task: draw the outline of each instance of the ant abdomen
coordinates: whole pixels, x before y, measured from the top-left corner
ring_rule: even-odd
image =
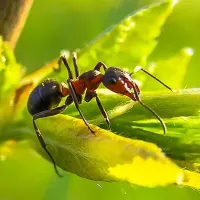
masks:
[[[58,106],[58,105],[61,101],[62,97],[62,91],[61,86],[57,81],[50,79],[44,81],[35,88],[30,94],[27,105],[29,113],[32,115],[52,108]]]

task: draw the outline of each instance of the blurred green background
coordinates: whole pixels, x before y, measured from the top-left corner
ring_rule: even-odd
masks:
[[[27,74],[39,68],[46,63],[59,56],[61,49],[67,49],[71,50],[83,47],[106,29],[118,22],[130,13],[150,4],[159,1],[153,0],[101,0],[97,1],[87,0],[73,0],[75,1],[65,0],[50,1],[44,0],[35,0],[25,27],[16,48],[16,56],[19,62],[27,67]],[[24,143],[14,145],[13,151],[8,153],[7,161],[0,164],[1,177],[0,186],[0,199],[4,200],[17,199],[38,199],[52,200],[55,199],[61,200],[98,199],[115,199],[117,200],[124,199],[200,199],[200,193],[190,188],[184,188],[173,186],[162,188],[147,189],[138,187],[123,183],[111,183],[95,182],[83,179],[68,173],[61,179],[56,176],[51,164],[44,160]],[[199,44],[200,26],[200,15],[199,11],[200,1],[196,0],[182,0],[177,6],[165,25],[159,38],[159,44],[153,54],[151,55],[150,60],[156,60],[173,55],[185,46],[191,47],[195,50],[195,54],[190,63],[188,73],[185,79],[185,87],[199,87],[200,83],[198,76],[200,70],[198,66],[200,61],[198,48]]]

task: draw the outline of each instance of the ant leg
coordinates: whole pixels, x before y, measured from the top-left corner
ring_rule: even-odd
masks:
[[[154,111],[142,102],[139,97],[137,91],[136,87],[133,83],[133,87],[135,96],[135,101],[139,102],[139,103],[153,114],[159,121],[163,128],[164,136],[166,133],[166,129],[167,131],[166,126],[164,122],[159,115],[157,115],[155,111]]]
[[[100,101],[100,100],[96,94],[96,101],[99,108],[103,116],[104,117],[107,124],[109,130],[111,130],[110,123],[110,121],[108,117],[107,113],[104,108],[101,102]]]
[[[73,52],[72,55],[73,62],[75,71],[76,79],[79,75],[79,72],[77,62],[77,56],[76,52]]]
[[[58,61],[58,69],[56,70],[60,71],[62,62],[63,62],[68,72],[69,79],[73,79],[72,71],[71,70],[67,61],[66,57],[63,55],[61,55]]]
[[[35,120],[39,119],[40,118],[44,118],[50,116],[56,115],[60,113],[64,110],[65,110],[66,106],[67,105],[63,105],[63,106],[41,112],[34,115],[33,116],[33,124],[35,131],[35,132],[40,143],[43,149],[45,150],[53,164],[56,174],[60,177],[62,177],[62,176],[59,172],[56,166],[56,163],[54,159],[48,150],[47,150],[45,141],[44,140],[40,132],[40,131],[37,126]]]
[[[100,101],[100,100],[97,95],[96,92],[89,92],[87,93],[86,91],[85,100],[86,102],[90,102],[92,99],[93,98],[95,97],[96,98],[96,102],[101,112],[101,113],[105,119],[106,122],[109,130],[111,130],[110,125],[110,123],[107,113],[104,108],[101,102]]]
[[[80,109],[78,100],[77,95],[74,89],[70,79],[68,79],[67,82],[69,86],[69,90],[74,102],[75,106],[79,113],[85,124],[88,128],[90,131],[90,132],[94,134],[95,133],[90,127],[88,123],[85,118]]]
[[[100,71],[101,65],[103,68],[105,72],[107,70],[107,66],[102,62],[98,62],[94,68],[94,70],[96,70]]]
[[[159,79],[150,73],[145,70],[141,67],[140,67],[135,71],[137,72],[141,70],[142,71],[157,81],[161,84],[168,89],[173,92],[173,90],[163,82]],[[132,72],[131,75],[133,74]],[[136,68],[137,68],[137,67],[136,66]]]

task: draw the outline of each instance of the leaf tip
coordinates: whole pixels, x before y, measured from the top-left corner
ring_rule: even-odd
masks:
[[[127,181],[130,183],[142,186],[151,187],[161,186],[165,186],[169,184],[175,184],[180,185],[183,183],[184,177],[182,170],[165,157],[160,155],[158,155],[162,157],[157,157],[159,158],[155,160],[155,159],[151,157],[147,158],[141,158],[143,157],[138,155],[133,158],[132,162],[128,163],[119,164],[113,167],[113,166],[109,168],[109,172],[111,176],[113,176],[118,179],[122,180]],[[150,170],[145,170],[148,168]]]

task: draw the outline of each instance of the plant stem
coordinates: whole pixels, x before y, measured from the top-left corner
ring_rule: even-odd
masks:
[[[33,0],[1,0],[0,5],[0,35],[2,35],[4,40],[9,42],[11,48],[14,49],[16,44],[24,25],[30,9],[32,4]]]

